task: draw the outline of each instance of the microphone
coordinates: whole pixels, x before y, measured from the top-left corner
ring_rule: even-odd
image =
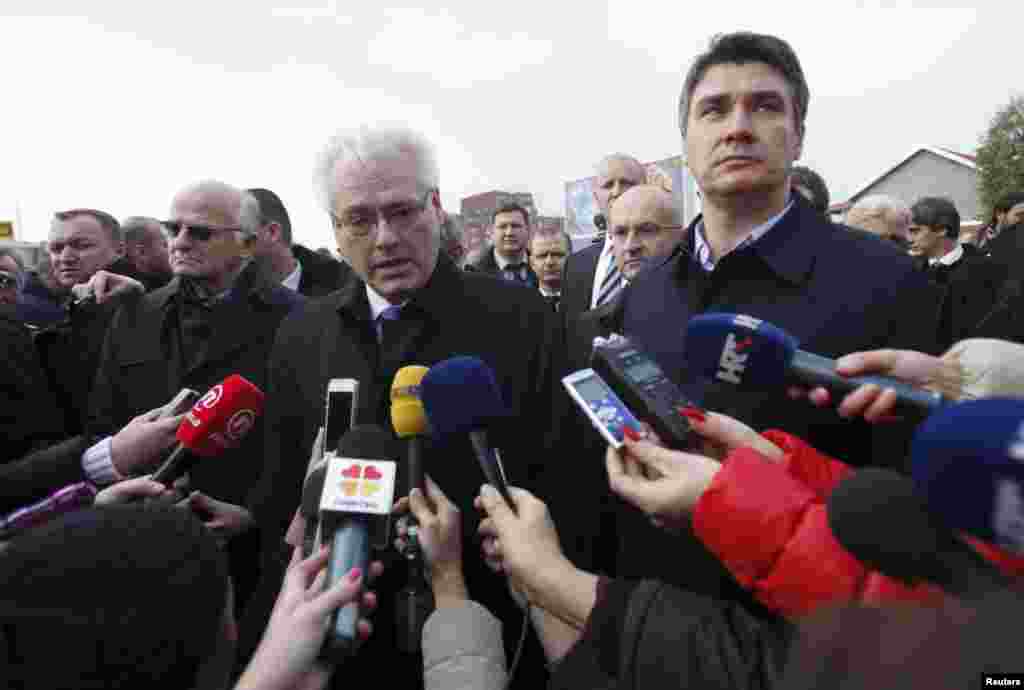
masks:
[[[879,376],[844,377],[836,373],[834,360],[799,350],[797,340],[785,331],[767,322],[747,315],[727,313],[715,313],[693,317],[686,327],[686,360],[695,370],[711,378],[744,388],[761,390],[780,387],[791,383],[809,387],[823,386],[835,395],[844,395],[865,384],[873,384],[896,391],[895,413],[915,419],[922,419],[946,402],[940,394],[913,387],[892,378]]]
[[[390,412],[392,425],[398,437],[409,440],[408,449],[408,489],[417,488],[424,491],[424,480],[422,438],[427,434],[427,419],[423,404],[420,398],[420,385],[429,370],[425,366],[411,365],[400,368],[394,378],[390,392],[391,405]]]
[[[487,427],[508,415],[493,370],[478,357],[461,356],[448,359],[431,367],[421,382],[421,398],[435,436],[440,437],[457,434],[468,434],[486,481],[499,491],[512,511],[516,513],[517,509],[508,490],[499,457],[487,440]]]
[[[325,463],[314,468],[307,477],[304,483],[300,506],[300,515],[305,519],[305,528],[302,545],[304,557],[309,557],[318,546],[318,531],[320,523],[319,509],[325,483],[327,470],[327,464]]]
[[[323,488],[319,503],[319,519],[323,541],[330,544],[325,589],[339,582],[352,568],[359,568],[364,574],[368,572],[371,526],[375,516],[389,516],[393,505],[396,467],[395,461],[402,449],[392,435],[379,426],[363,425],[350,429],[340,440],[336,454],[327,458]],[[339,662],[354,654],[359,645],[357,630],[360,603],[352,602],[332,614],[322,653],[329,660]],[[312,490],[316,487],[310,483],[306,486]],[[315,470],[310,479],[316,476]]]
[[[989,398],[951,405],[928,419],[917,431],[911,447],[911,471],[915,486],[932,512],[940,515],[949,526],[1024,556],[1024,399]]]
[[[152,475],[152,479],[169,487],[192,467],[199,458],[214,457],[229,449],[236,448],[251,429],[262,412],[265,396],[261,390],[241,376],[233,374],[209,390],[186,414],[176,433],[178,443],[165,461]]]
[[[908,478],[888,470],[865,467],[836,485],[827,502],[829,526],[838,542],[861,562],[887,576],[912,585],[922,581],[936,585],[951,595],[966,598],[975,598],[1009,586],[1009,580],[964,542],[940,519],[927,509],[924,500],[914,491],[914,483]]]

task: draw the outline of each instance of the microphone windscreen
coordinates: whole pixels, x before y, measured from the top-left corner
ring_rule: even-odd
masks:
[[[988,398],[948,406],[931,415],[917,431],[911,449],[912,479],[931,510],[942,517],[950,526],[1019,553],[1024,553],[1024,399]]]
[[[228,449],[237,447],[252,428],[263,409],[265,396],[261,390],[239,375],[231,375],[208,391],[185,416],[176,433],[176,438],[183,446],[196,455],[203,457],[213,457]]]
[[[304,483],[300,509],[300,513],[308,519],[317,517],[319,509],[327,472],[327,465],[325,464],[312,471]]]
[[[930,576],[934,555],[949,549],[949,542],[954,538],[948,528],[930,514],[910,479],[892,471],[874,468],[863,468],[845,479],[834,488],[827,501],[828,524],[837,541],[862,563],[887,575],[911,583]]]
[[[435,436],[440,437],[456,434],[464,434],[485,429],[495,421],[507,415],[506,408],[493,371],[486,363],[475,357],[461,356],[448,359],[431,367],[421,384],[421,398]]]
[[[429,368],[422,366],[414,365],[403,367],[398,370],[393,381],[390,393],[391,404],[390,411],[392,425],[397,435],[401,438],[426,435],[427,431],[427,417],[420,396],[420,385]]]
[[[685,343],[687,365],[694,371],[709,378],[752,389],[776,388],[785,384],[788,367],[798,347],[797,340],[781,329],[763,321],[746,315],[727,313],[713,313],[694,317],[688,322]]]
[[[339,441],[337,455],[343,458],[396,461],[403,455],[403,445],[390,433],[378,425],[365,424],[354,427],[345,433]]]

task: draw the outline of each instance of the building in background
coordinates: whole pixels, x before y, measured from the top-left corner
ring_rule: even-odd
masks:
[[[980,207],[978,195],[978,173],[974,156],[955,152],[947,149],[929,146],[916,149],[863,186],[845,202],[832,204],[828,210],[835,221],[843,218],[847,210],[859,200],[869,195],[884,194],[900,199],[910,207],[919,199],[926,196],[939,196],[951,198],[962,218],[961,226],[968,226],[983,223],[984,219],[980,217]]]
[[[584,246],[599,234],[593,222],[597,209],[593,194],[593,187],[596,177],[593,176],[565,183],[565,228],[573,239],[574,249]],[[699,213],[699,198],[695,184],[681,156],[675,156],[670,158],[644,164],[647,171],[649,182],[659,185],[672,192],[687,224]]]

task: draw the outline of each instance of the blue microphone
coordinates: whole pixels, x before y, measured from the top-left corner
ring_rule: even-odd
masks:
[[[517,510],[508,490],[498,455],[487,441],[487,428],[508,417],[508,412],[492,369],[478,357],[458,356],[441,362],[431,367],[420,383],[420,396],[435,437],[440,438],[453,435],[468,434],[487,482],[499,491],[512,511]]]
[[[915,485],[932,512],[942,516],[949,526],[1024,556],[1024,399],[989,398],[955,404],[933,415],[918,429],[911,447],[911,468]]]
[[[689,366],[707,377],[748,389],[764,390],[793,384],[809,387],[825,387],[835,396],[842,396],[865,384],[873,384],[896,391],[897,400],[894,412],[918,420],[926,417],[946,402],[941,395],[911,386],[892,378],[879,376],[843,377],[837,373],[834,360],[800,350],[796,339],[784,330],[762,320],[746,315],[726,313],[715,313],[693,317],[687,326],[686,341],[686,358]]]

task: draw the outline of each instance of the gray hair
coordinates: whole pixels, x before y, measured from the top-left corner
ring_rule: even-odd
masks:
[[[450,214],[445,214],[440,226],[442,243],[461,242],[464,235],[464,230],[460,223],[455,220]]]
[[[858,214],[866,218],[889,216],[907,226],[911,224],[912,216],[909,206],[901,200],[893,196],[882,194],[876,194],[867,196],[857,201],[847,212],[847,219],[852,214]]]
[[[242,230],[242,234],[248,239],[256,238],[262,222],[262,216],[258,199],[252,194],[248,192],[242,192],[239,213],[239,226]]]
[[[358,128],[341,132],[332,137],[318,156],[314,167],[313,182],[316,197],[324,210],[331,212],[336,191],[335,172],[338,166],[352,161],[385,160],[401,160],[412,158],[416,164],[416,179],[423,191],[439,189],[440,179],[439,168],[434,148],[423,135],[403,125],[382,125],[372,126],[364,125]]]
[[[624,153],[613,153],[603,157],[594,167],[595,175],[599,177],[604,175],[610,163],[614,161],[622,161],[636,165],[644,174],[644,178],[641,183],[646,182],[646,167],[638,160],[632,156]]]
[[[125,219],[121,222],[121,227],[123,238],[125,242],[134,244],[143,243],[147,240],[150,226],[156,224],[158,231],[161,225],[159,220],[155,218],[143,216],[132,216]]]
[[[565,245],[567,254],[571,254],[573,246],[571,236],[563,228],[559,227],[555,228],[551,227],[540,227],[533,232],[529,240],[529,246],[531,254],[534,240],[541,238],[546,239],[554,237],[561,237]]]

